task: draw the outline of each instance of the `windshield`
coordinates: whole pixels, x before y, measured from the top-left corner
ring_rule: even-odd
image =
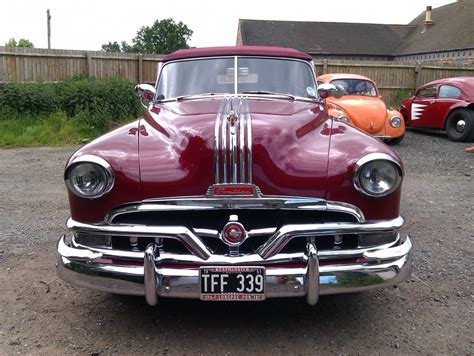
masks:
[[[316,87],[312,70],[309,63],[297,60],[254,57],[222,57],[215,58],[190,60],[171,62],[164,65],[161,72],[157,87],[157,96],[163,95],[164,99],[191,95],[206,94],[262,93],[287,94],[300,97],[314,98],[316,94]]]
[[[367,80],[359,79],[339,79],[331,81],[332,85],[344,87],[345,95],[356,95],[369,96],[373,97],[377,96],[377,92],[375,87],[373,83]]]

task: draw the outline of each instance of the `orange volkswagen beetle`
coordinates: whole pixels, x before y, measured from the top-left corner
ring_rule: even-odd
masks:
[[[402,115],[396,110],[385,105],[374,82],[368,78],[360,75],[348,74],[323,74],[318,77],[318,84],[325,83],[333,84],[340,90],[344,89],[342,96],[338,98],[329,96],[326,100],[327,107],[330,115],[343,121],[348,122],[366,132],[374,136],[382,139],[389,144],[397,144],[402,141],[405,133],[405,124]]]

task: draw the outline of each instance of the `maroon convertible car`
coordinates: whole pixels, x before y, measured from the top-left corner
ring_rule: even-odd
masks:
[[[410,275],[412,245],[408,235],[399,231],[405,223],[399,212],[403,167],[399,158],[389,147],[348,124],[329,117],[323,99],[338,92],[332,84],[317,85],[311,56],[292,49],[244,46],[180,50],[164,57],[159,65],[156,86],[140,84],[135,89],[146,105],[143,117],[95,140],[74,153],[67,163],[64,176],[68,191],[71,216],[67,222],[68,233],[61,237],[57,246],[57,272],[62,279],[79,286],[112,293],[144,296],[151,306],[161,298],[193,298],[210,301],[233,300],[261,301],[267,298],[304,297],[310,305],[316,304],[320,295],[354,292],[389,286],[405,280]]]

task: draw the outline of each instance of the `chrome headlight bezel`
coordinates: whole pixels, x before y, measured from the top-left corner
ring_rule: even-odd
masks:
[[[368,196],[377,198],[381,197],[385,197],[393,192],[398,188],[401,183],[403,175],[403,170],[399,163],[391,156],[385,153],[372,153],[363,157],[355,164],[354,169],[354,174],[353,179],[354,187],[360,192]],[[364,177],[361,177],[364,170],[369,165],[376,165],[374,164],[384,165],[389,168],[394,170],[396,175],[394,179],[394,183],[387,189],[383,191],[379,192],[372,191],[366,188],[366,186],[363,182]]]
[[[392,116],[390,119],[390,125],[394,128],[399,128],[401,125],[401,118],[397,116]]]
[[[82,198],[93,199],[101,197],[111,191],[115,182],[115,174],[110,164],[102,158],[94,155],[85,155],[77,157],[66,167],[64,177],[66,185],[71,192],[77,196]],[[76,187],[71,176],[77,167],[84,164],[92,165],[100,174],[103,180],[103,185],[100,190],[92,194],[87,194]]]

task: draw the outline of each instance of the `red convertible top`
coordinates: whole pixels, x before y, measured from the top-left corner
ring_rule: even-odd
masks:
[[[164,62],[174,60],[191,58],[236,55],[249,55],[275,57],[284,57],[300,59],[309,61],[313,60],[311,56],[303,52],[290,48],[263,46],[229,46],[227,47],[209,47],[185,49],[179,50],[167,55],[163,56],[161,60]]]

